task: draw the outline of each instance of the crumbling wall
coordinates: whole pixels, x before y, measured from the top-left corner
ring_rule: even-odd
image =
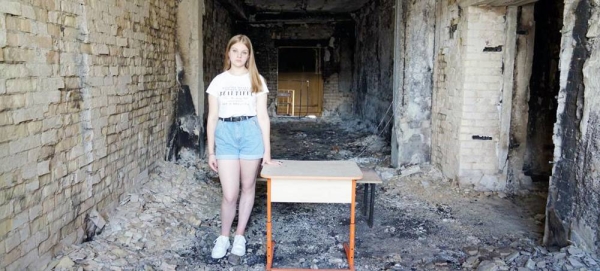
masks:
[[[356,24],[356,39],[354,57],[354,78],[353,89],[356,97],[354,101],[357,114],[364,120],[388,136],[391,134],[392,123],[388,121],[394,116],[391,109],[393,97],[393,87],[394,29],[394,0],[375,0],[370,2],[358,11],[355,16]]]
[[[181,79],[180,84],[188,86],[196,114],[202,119],[203,111],[204,100],[203,59],[204,52],[203,29],[204,1],[190,0],[181,0],[178,6],[177,19],[177,52],[181,61],[178,67],[178,75]]]
[[[440,165],[446,177],[458,180],[461,185],[468,185],[480,190],[503,190],[506,186],[506,181],[499,167],[499,139],[501,122],[504,70],[503,66],[506,46],[507,24],[507,7],[496,7],[458,6],[453,0],[440,3],[448,6],[440,11],[438,34],[439,46],[436,58],[436,80],[433,124],[434,134],[434,163]]]
[[[203,54],[202,25],[204,10],[204,1],[186,0],[181,0],[178,5],[177,14],[177,20],[176,63],[178,92],[173,121],[169,129],[167,145],[167,160],[183,162],[183,157],[187,163],[195,163],[196,158],[204,154],[205,131],[204,124],[204,108],[205,100],[202,64],[203,64]]]
[[[175,90],[175,45],[176,1],[151,0],[145,1],[3,1],[0,5],[0,270],[42,270],[62,244],[72,244],[82,240],[84,217],[93,208],[106,212],[114,207],[122,194],[144,183],[154,166],[155,161],[164,157],[167,127],[171,122]]]
[[[434,79],[432,106],[432,162],[440,168],[446,177],[456,179],[459,172],[460,127],[462,115],[463,98],[462,85],[464,81],[463,69],[461,69],[464,49],[461,45],[462,37],[466,27],[466,19],[463,15],[463,9],[457,5],[455,0],[446,0],[438,2],[436,20],[436,39]]]
[[[354,36],[355,28],[353,22],[340,22],[335,25],[334,32],[329,38],[328,42],[323,49],[323,89],[323,116],[334,115],[348,116],[354,114],[354,109],[353,107],[355,94],[352,90],[352,74],[354,66],[353,60],[354,46],[356,41]]]
[[[395,24],[396,31],[403,34],[402,36],[396,35],[396,51],[393,55],[400,62],[395,65],[394,100],[393,110],[394,114],[394,129],[392,149],[393,165],[402,166],[431,162],[431,103],[433,83],[433,71],[436,1],[432,0],[426,1],[397,1]],[[394,24],[392,20],[392,28]]]
[[[565,0],[560,61],[560,89],[558,97],[557,121],[554,127],[554,166],[549,190],[544,241],[548,245],[566,245],[574,243],[600,256],[600,204],[600,170],[600,155],[600,83],[600,20],[600,3],[596,0]]]

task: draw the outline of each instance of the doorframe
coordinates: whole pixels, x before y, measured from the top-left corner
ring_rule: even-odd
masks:
[[[315,55],[315,69],[314,74],[318,76],[319,79],[317,83],[318,94],[318,98],[317,105],[319,113],[318,112],[319,117],[323,111],[323,92],[324,94],[323,86],[324,84],[322,76],[322,55],[323,47],[319,46],[309,46],[305,45],[301,46],[293,45],[285,45],[276,47],[277,51],[277,65],[276,63],[277,71],[277,94],[279,91],[279,67],[280,49],[284,48],[309,49],[315,49],[316,54]],[[300,116],[301,111],[296,110],[298,114],[298,118],[303,116]]]

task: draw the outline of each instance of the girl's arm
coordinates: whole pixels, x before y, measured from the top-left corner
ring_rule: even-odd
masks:
[[[215,153],[215,135],[216,125],[218,121],[218,99],[216,96],[209,94],[208,97],[208,103],[209,107],[207,119],[207,137],[208,163],[211,169],[218,173],[218,167],[216,158]]]
[[[268,96],[266,92],[257,96],[257,115],[258,121],[262,134],[262,138],[264,146],[264,153],[263,160],[262,164],[274,164],[276,163],[271,161],[270,133],[270,120],[268,115],[267,102],[267,98]]]

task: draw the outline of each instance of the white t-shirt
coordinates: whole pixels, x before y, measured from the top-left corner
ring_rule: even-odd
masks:
[[[262,91],[258,93],[252,93],[250,73],[247,73],[243,75],[234,75],[226,71],[214,77],[206,92],[209,94],[217,97],[219,108],[218,117],[223,118],[241,116],[256,116],[257,114],[256,108],[257,98],[258,95],[265,95],[269,92],[264,79],[261,75]]]

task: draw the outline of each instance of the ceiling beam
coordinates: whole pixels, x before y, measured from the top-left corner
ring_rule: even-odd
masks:
[[[318,23],[341,22],[345,22],[352,21],[352,18],[350,14],[342,14],[334,13],[336,14],[326,13],[307,13],[279,12],[267,12],[265,13],[258,13],[252,16],[249,22],[247,23],[252,24],[275,23],[293,24],[300,23]]]
[[[521,6],[533,3],[539,1],[537,0],[460,0],[460,2],[459,2],[461,6],[492,6],[496,7],[503,6]]]

